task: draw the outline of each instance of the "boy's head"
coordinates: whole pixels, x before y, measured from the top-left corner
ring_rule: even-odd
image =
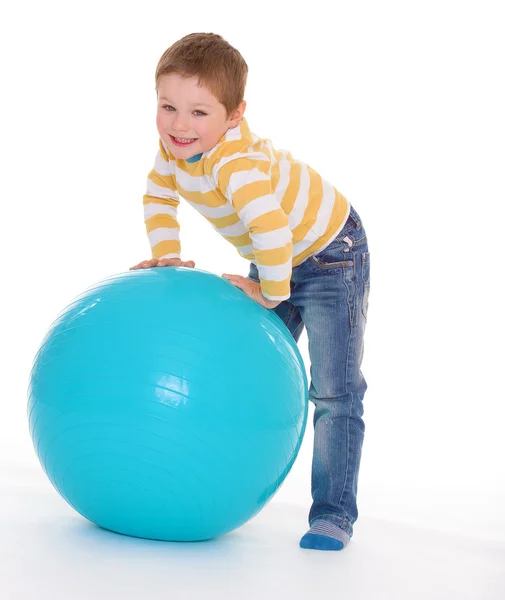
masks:
[[[241,54],[219,35],[210,33],[194,33],[184,37],[168,48],[161,57],[157,66],[155,78],[158,103],[156,123],[160,137],[176,158],[186,159],[213,148],[228,129],[237,126],[241,121],[246,105],[244,94],[248,70],[247,65]],[[188,144],[180,146],[175,138],[190,140]]]

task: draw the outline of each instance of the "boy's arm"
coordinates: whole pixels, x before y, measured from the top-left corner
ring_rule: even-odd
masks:
[[[148,175],[146,193],[143,198],[144,210],[144,220],[153,258],[180,258],[181,250],[179,236],[180,227],[177,218],[177,210],[179,203],[174,174],[171,174],[168,156],[160,139],[159,144],[159,150],[156,157],[154,167]]]
[[[251,238],[263,296],[269,300],[279,302],[290,298],[290,281],[292,269],[292,233],[289,226],[288,217],[280,205],[272,191],[270,172],[271,165],[270,160],[265,154],[257,152],[233,159],[221,165],[217,174],[217,186],[233,205],[242,221],[248,229]]]

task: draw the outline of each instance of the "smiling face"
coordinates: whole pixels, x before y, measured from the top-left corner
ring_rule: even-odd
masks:
[[[245,110],[246,102],[242,101],[238,108],[227,118],[226,109],[212,93],[205,87],[198,86],[198,77],[185,78],[175,73],[160,76],[158,84],[158,102],[156,122],[158,132],[162,140],[176,158],[185,159],[210,150],[215,146],[228,129],[235,127],[239,124]]]

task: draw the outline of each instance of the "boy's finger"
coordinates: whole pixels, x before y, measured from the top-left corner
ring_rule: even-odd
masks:
[[[235,275],[223,274],[223,278],[224,277],[230,281],[235,282],[239,282],[243,283],[245,278],[239,275]]]
[[[149,263],[153,263],[153,265],[156,261],[156,259],[151,259],[149,260],[145,260],[131,267],[130,266],[130,270],[134,270],[142,268],[146,268],[149,266],[153,266]]]
[[[225,277],[231,284],[243,290],[246,287],[242,279],[238,276],[228,276],[226,277]]]

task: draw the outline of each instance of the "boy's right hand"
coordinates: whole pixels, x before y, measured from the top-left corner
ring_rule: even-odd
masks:
[[[177,258],[171,258],[157,259],[153,258],[153,259],[146,260],[130,268],[129,270],[134,270],[144,268],[160,267],[169,266],[178,266],[182,267],[195,268],[195,262],[191,260],[189,261],[183,261]]]

